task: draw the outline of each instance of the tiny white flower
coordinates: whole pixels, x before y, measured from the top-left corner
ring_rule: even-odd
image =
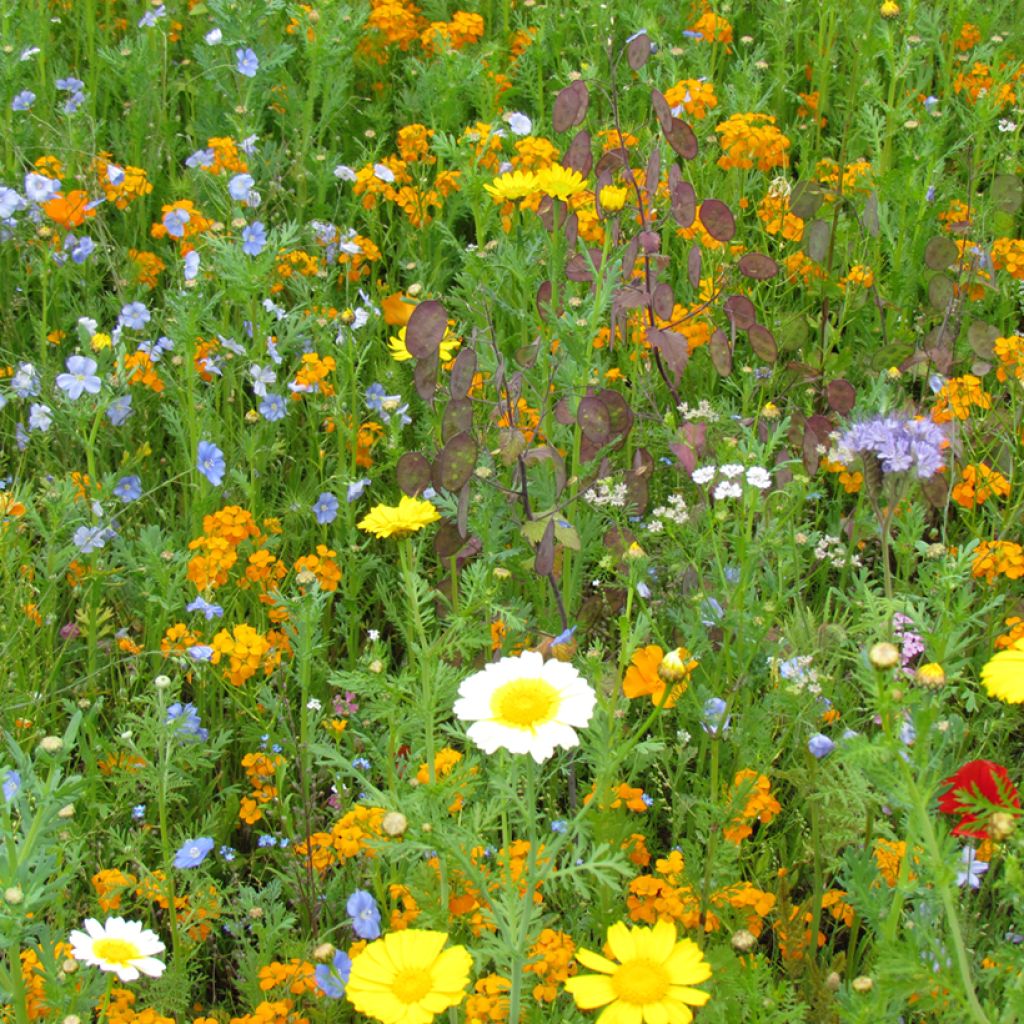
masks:
[[[354,169],[346,165],[341,164],[335,167],[333,172],[335,177],[342,181],[353,182],[357,181],[357,175]]]
[[[708,483],[714,478],[716,471],[716,467],[712,465],[698,468],[692,474],[693,482],[699,485],[703,485]]]
[[[731,480],[744,474],[744,467],[739,464],[726,464],[720,467],[720,471],[723,476]]]
[[[374,163],[374,175],[381,181],[390,184],[395,182],[395,175],[386,165],[379,163]]]
[[[223,36],[220,28],[215,27],[207,33],[205,34],[204,39],[207,45],[213,46],[219,44],[222,40]]]
[[[765,490],[771,487],[771,474],[765,469],[761,467],[750,467],[746,473],[746,480],[749,485],[761,490]]]
[[[504,119],[508,125],[513,134],[519,136],[526,136],[531,134],[532,130],[532,123],[530,118],[526,115],[519,112],[509,112],[504,115]]]
[[[712,494],[716,500],[721,500],[729,498],[738,498],[742,496],[742,488],[739,484],[732,481],[721,481],[716,486]]]

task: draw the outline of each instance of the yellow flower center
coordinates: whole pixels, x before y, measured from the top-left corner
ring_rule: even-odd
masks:
[[[624,962],[611,977],[611,985],[618,998],[625,1002],[637,1005],[644,1005],[658,1003],[667,995],[670,987],[669,976],[663,965],[646,958],[639,958]]]
[[[520,678],[507,683],[495,690],[491,698],[491,709],[495,720],[503,725],[524,730],[532,730],[554,718],[560,703],[559,692],[543,678]]]
[[[141,956],[140,951],[136,945],[123,939],[107,937],[96,940],[93,944],[93,953],[97,958],[118,966],[126,966]]]
[[[430,971],[420,968],[414,968],[401,971],[396,976],[392,985],[392,993],[400,1001],[406,1004],[413,1004],[418,1002],[432,990],[433,983]]]

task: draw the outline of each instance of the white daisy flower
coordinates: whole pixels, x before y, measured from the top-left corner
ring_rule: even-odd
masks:
[[[579,744],[576,729],[584,727],[590,722],[597,696],[585,679],[569,664],[554,660],[545,662],[540,653],[527,651],[519,656],[503,658],[463,681],[453,710],[460,720],[472,722],[466,733],[474,743],[488,754],[504,748],[515,754],[530,754],[538,764],[550,758],[558,747],[568,749]]]
[[[121,982],[135,981],[143,974],[152,977],[162,976],[166,965],[153,955],[165,952],[165,946],[155,933],[142,927],[141,923],[113,917],[101,925],[98,920],[90,918],[84,922],[85,931],[72,931],[69,937],[73,958],[116,974]]]

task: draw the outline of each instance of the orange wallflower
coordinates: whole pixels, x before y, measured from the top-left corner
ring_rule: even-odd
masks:
[[[746,768],[736,774],[729,802],[734,805],[737,799],[746,799],[743,808],[723,830],[723,834],[726,840],[737,845],[753,833],[752,823],[757,820],[764,824],[769,823],[781,810],[781,805],[771,793],[771,785],[768,777]]]

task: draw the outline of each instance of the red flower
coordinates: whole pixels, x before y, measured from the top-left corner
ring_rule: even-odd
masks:
[[[943,781],[950,788],[939,797],[939,808],[943,813],[960,816],[960,820],[953,830],[953,834],[984,839],[991,838],[987,824],[979,824],[978,815],[970,812],[967,808],[974,807],[981,801],[1007,811],[1021,807],[1018,793],[1010,779],[1006,768],[994,762],[978,759],[966,763],[955,774]]]

